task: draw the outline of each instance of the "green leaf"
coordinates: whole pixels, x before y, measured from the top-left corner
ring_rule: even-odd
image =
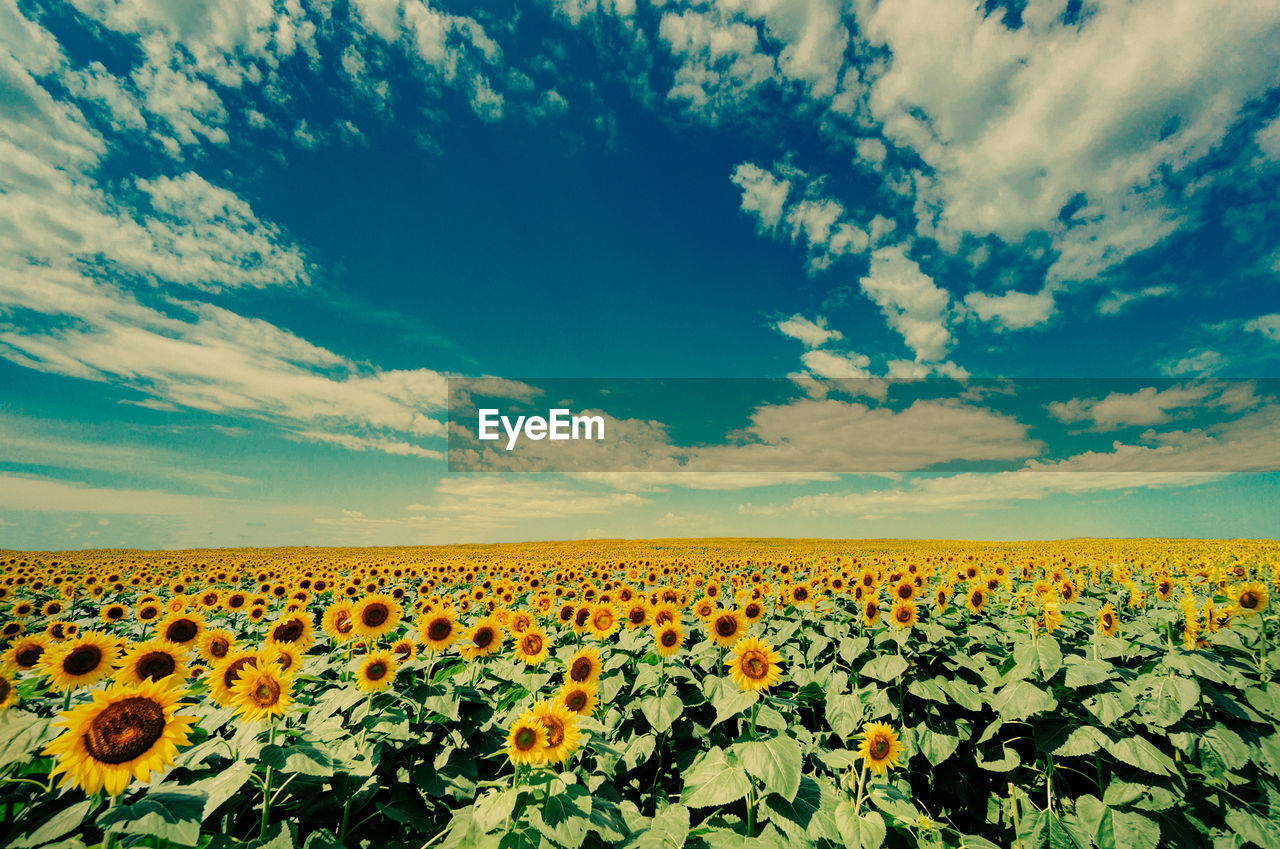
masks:
[[[728,677],[714,677],[709,679],[706,688],[706,694],[716,712],[716,718],[712,724],[714,726],[740,713],[754,704],[760,698],[756,692],[744,692]]]
[[[1267,683],[1260,687],[1251,687],[1245,690],[1244,696],[1249,705],[1259,712],[1280,721],[1280,685]]]
[[[851,694],[841,694],[829,699],[826,705],[826,720],[831,729],[842,738],[847,740],[856,735],[865,718],[864,708],[861,699]]]
[[[1234,808],[1227,811],[1225,815],[1226,824],[1233,832],[1246,841],[1264,849],[1280,849],[1280,826],[1260,816],[1239,808]]]
[[[764,740],[740,742],[734,745],[733,752],[749,775],[760,780],[767,792],[775,793],[789,802],[793,800],[799,788],[803,759],[799,743],[792,737],[777,735]]]
[[[124,834],[155,837],[185,846],[193,846],[198,842],[205,803],[205,794],[183,790],[150,791],[137,803],[107,809],[95,822],[104,831],[110,828]]]
[[[184,785],[184,789],[204,794],[206,799],[201,819],[207,818],[220,806],[237,793],[249,779],[253,771],[253,764],[247,761],[240,760],[228,767],[215,772],[212,776]]]
[[[647,762],[655,750],[656,736],[648,733],[635,735],[627,745],[623,753],[622,762],[627,770],[631,770],[642,764]]]
[[[90,797],[69,806],[56,813],[32,833],[14,840],[10,845],[15,849],[21,849],[43,845],[63,836],[78,828],[100,804],[97,797]]]
[[[682,802],[689,807],[697,808],[724,805],[746,796],[751,789],[751,781],[742,766],[732,761],[723,749],[713,748],[694,762],[686,777],[682,795]]]
[[[858,815],[850,802],[837,808],[836,819],[839,830],[848,849],[879,849],[883,846],[887,832],[883,817],[877,812],[873,811]]]
[[[1083,829],[1100,849],[1155,849],[1159,845],[1160,831],[1158,823],[1142,814],[1117,810],[1106,806],[1102,801],[1091,795],[1086,795],[1076,799],[1076,817]]]
[[[564,789],[550,792],[544,803],[531,809],[531,823],[543,836],[566,849],[577,849],[584,841],[588,827],[592,803],[589,791],[581,784],[567,785],[558,784]]]
[[[684,846],[690,827],[690,816],[689,809],[683,805],[674,804],[661,811],[650,822],[648,827],[634,833],[632,837],[625,845],[626,849],[680,849]]]
[[[1100,684],[1112,678],[1114,674],[1114,666],[1107,661],[1070,657],[1066,663],[1065,685],[1073,689],[1085,686],[1092,686]]]
[[[1200,750],[1205,766],[1214,771],[1239,769],[1248,762],[1249,751],[1247,746],[1240,736],[1223,725],[1219,724],[1203,733],[1200,740]],[[1211,756],[1208,760],[1203,757],[1206,752]]]
[[[295,842],[294,824],[282,821],[262,838],[253,840],[245,844],[246,849],[293,849]]]
[[[914,728],[917,746],[931,764],[937,766],[949,758],[958,748],[960,741],[958,736],[935,731],[922,722]]]
[[[887,682],[895,679],[909,669],[909,663],[900,655],[892,654],[879,656],[865,664],[862,668],[860,674],[883,682]]]
[[[683,703],[675,693],[670,690],[663,695],[651,694],[642,699],[640,705],[641,711],[653,729],[659,733],[667,731],[675,720],[683,712]]]
[[[1016,645],[1014,653],[1015,662],[1024,669],[1039,672],[1046,682],[1061,667],[1063,659],[1058,642],[1050,636],[1041,636]]]
[[[261,755],[261,761],[266,765],[274,768],[283,774],[298,774],[317,777],[328,777],[334,775],[334,765],[332,757],[327,750],[309,741],[302,740],[292,743],[286,747],[277,745],[264,748]]]
[[[793,842],[803,842],[807,836],[811,836],[809,831],[822,804],[822,788],[814,779],[804,776],[800,779],[795,797],[788,801],[775,794],[769,794],[762,802],[763,809],[768,812],[769,817]]]
[[[1170,727],[1177,722],[1189,711],[1195,707],[1200,698],[1200,689],[1195,680],[1179,676],[1159,678],[1140,701],[1142,718],[1148,723],[1164,728]]]
[[[1137,768],[1156,775],[1174,775],[1175,767],[1173,761],[1142,736],[1134,734],[1114,740],[1109,750],[1111,754],[1121,761]]]
[[[1070,757],[1088,755],[1110,744],[1110,739],[1098,728],[1091,726],[1079,726],[1073,730],[1064,742],[1052,753],[1056,756],[1065,756]]]
[[[524,791],[520,789],[510,789],[502,791],[491,791],[478,798],[474,804],[472,815],[478,828],[483,832],[491,832],[496,830],[505,823],[513,811],[521,795]]]
[[[13,763],[22,763],[32,758],[45,743],[57,736],[62,729],[51,727],[52,719],[40,717],[22,710],[11,709],[0,711],[0,767]]]
[[[992,707],[998,711],[1005,722],[1021,720],[1036,714],[1051,710],[1057,706],[1056,700],[1047,692],[1029,681],[1018,680],[1005,685],[991,700]]]

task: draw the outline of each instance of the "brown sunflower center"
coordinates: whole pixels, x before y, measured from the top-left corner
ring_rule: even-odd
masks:
[[[107,608],[106,613],[106,618],[113,621],[123,618],[125,614],[125,609],[117,605]]]
[[[111,704],[97,714],[82,737],[85,750],[94,761],[113,765],[125,763],[145,754],[163,734],[166,724],[163,708],[149,697],[135,696]]]
[[[177,663],[174,657],[167,652],[155,651],[143,655],[135,662],[135,670],[139,679],[151,678],[158,681],[174,673],[177,667]]]
[[[445,639],[452,633],[453,627],[452,622],[446,618],[441,617],[433,620],[429,625],[427,631],[428,637],[434,641],[440,641]]]
[[[197,636],[199,628],[196,622],[188,618],[179,618],[170,623],[165,630],[165,637],[172,642],[181,644],[189,642]]]
[[[794,600],[803,602],[809,598],[809,591],[804,587],[796,587],[793,593]]]
[[[751,618],[756,618],[762,614],[762,608],[758,603],[752,602],[747,605],[744,609],[746,615]]]
[[[740,661],[740,668],[747,677],[753,680],[759,680],[765,678],[769,669],[769,660],[762,652],[752,649],[744,653]]]
[[[663,646],[669,648],[677,645],[679,638],[678,633],[673,629],[669,629],[661,632],[660,640]]]
[[[72,676],[82,676],[93,672],[99,667],[103,659],[103,654],[100,648],[94,645],[83,645],[75,648],[63,659],[62,668],[65,673]]]
[[[412,644],[408,642],[400,642],[393,647],[393,651],[403,659],[408,659],[412,653]]]
[[[272,707],[280,701],[282,689],[278,681],[268,677],[264,677],[258,680],[250,694],[253,701],[258,707]]]
[[[546,716],[542,718],[543,724],[547,730],[548,734],[547,746],[553,748],[560,745],[563,741],[565,737],[565,726],[559,719],[553,716]]]
[[[366,672],[366,677],[372,681],[379,681],[386,677],[388,670],[387,665],[380,661],[376,661],[368,665]]]
[[[37,644],[32,644],[21,648],[14,655],[17,665],[22,668],[29,669],[35,666],[44,652],[44,647]]]
[[[227,606],[232,609],[237,609],[244,606],[248,600],[244,595],[236,594],[229,597],[227,601]]]
[[[1260,605],[1261,601],[1259,594],[1254,590],[1250,589],[1242,593],[1239,598],[1239,605],[1242,609],[1251,610],[1257,609]]]
[[[494,641],[496,636],[493,629],[488,626],[482,626],[476,630],[473,636],[473,643],[478,648],[484,649],[491,645]]]
[[[730,637],[737,633],[738,627],[737,620],[730,616],[719,616],[714,623],[714,628],[717,634],[722,637]]]
[[[565,704],[567,708],[576,713],[581,712],[585,707],[587,703],[587,694],[580,690],[575,690],[568,694],[565,699]]]
[[[514,736],[515,748],[522,752],[531,750],[537,742],[537,734],[535,729],[528,727],[520,727]]]
[[[587,608],[580,608],[575,615],[575,624],[579,627],[584,626],[590,616],[590,610]]]
[[[537,634],[526,634],[522,639],[521,646],[524,653],[528,655],[537,655],[543,650],[543,640],[541,636]]]
[[[569,677],[576,682],[582,682],[587,680],[591,675],[594,669],[594,665],[590,658],[582,657],[574,661],[570,668]]]
[[[368,627],[373,628],[378,627],[386,623],[390,617],[390,609],[386,604],[379,602],[375,602],[365,607],[362,611],[360,616],[362,624]]]
[[[208,650],[209,655],[215,658],[221,658],[226,656],[230,649],[230,642],[227,638],[220,636],[216,636],[209,641]]]
[[[159,613],[159,609],[153,606],[145,606],[139,613],[139,619],[143,621],[154,619]]]
[[[612,612],[606,611],[601,611],[596,614],[593,620],[594,626],[600,630],[606,630],[612,626],[614,621]]]
[[[876,735],[870,742],[868,749],[869,754],[872,760],[877,761],[882,760],[888,757],[891,750],[891,744],[888,738],[883,735]]]
[[[277,626],[272,632],[273,638],[278,642],[284,642],[293,643],[300,639],[303,635],[305,628],[302,622],[296,618],[292,618]]]
[[[645,618],[645,610],[641,607],[634,607],[629,611],[628,618],[631,623],[638,625],[643,623]]]
[[[346,612],[340,612],[335,618],[334,623],[334,627],[337,632],[344,635],[350,633],[354,627],[354,622]]]
[[[910,608],[904,607],[896,609],[895,613],[896,621],[903,623],[909,622],[911,620],[912,612]]]

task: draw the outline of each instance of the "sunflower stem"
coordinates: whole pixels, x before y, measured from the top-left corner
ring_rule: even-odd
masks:
[[[868,767],[864,757],[858,781],[855,805],[855,813],[860,816],[864,797],[864,792]]]
[[[263,787],[263,802],[260,826],[259,839],[264,839],[267,829],[272,797],[271,792],[271,786],[273,774],[273,766],[267,765]],[[268,746],[274,746],[275,721],[273,719],[268,721]]]

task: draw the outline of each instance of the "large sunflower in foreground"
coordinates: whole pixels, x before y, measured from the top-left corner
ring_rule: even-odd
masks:
[[[0,669],[11,671],[30,671],[36,667],[49,647],[49,639],[39,634],[38,636],[24,637],[15,640],[0,657]]]
[[[144,780],[153,772],[161,771],[173,763],[179,747],[188,745],[193,717],[176,715],[178,701],[186,692],[172,687],[169,681],[157,682],[149,680],[139,685],[114,685],[93,693],[93,700],[62,714],[55,724],[65,727],[65,731],[47,746],[44,753],[57,759],[49,776],[62,775],[59,784],[71,783],[91,795],[102,790],[112,796],[121,794],[134,779]]]
[[[517,659],[528,665],[534,666],[542,663],[549,656],[550,645],[544,632],[536,626],[531,626],[523,633],[516,635],[514,652]]]
[[[403,616],[403,607],[392,596],[380,593],[367,596],[355,605],[352,617],[354,621],[353,633],[358,637],[377,638],[386,635],[398,626]]]
[[[234,686],[240,675],[250,668],[255,667],[259,661],[259,654],[252,650],[241,649],[233,651],[212,666],[209,674],[210,696],[216,704],[224,706],[232,703]]]
[[[1268,594],[1265,586],[1258,581],[1235,588],[1231,595],[1235,605],[1243,615],[1251,615],[1264,611],[1268,603]]]
[[[744,691],[764,691],[777,684],[781,680],[780,654],[768,644],[750,636],[741,639],[733,647],[728,663],[732,680]]]
[[[878,775],[882,775],[889,769],[896,767],[903,751],[903,747],[896,732],[890,725],[883,723],[868,723],[865,727],[857,752],[864,760],[864,764]]]
[[[293,684],[292,677],[284,673],[278,664],[261,661],[255,666],[247,666],[241,671],[231,688],[231,701],[236,707],[239,714],[248,721],[283,716],[293,702],[292,690]]]
[[[440,611],[429,613],[423,619],[419,629],[419,636],[430,652],[444,652],[459,638],[460,634],[455,615],[450,607]]]
[[[109,675],[116,664],[121,650],[115,640],[103,634],[87,631],[46,651],[42,658],[42,670],[52,688],[61,691],[92,685]]]

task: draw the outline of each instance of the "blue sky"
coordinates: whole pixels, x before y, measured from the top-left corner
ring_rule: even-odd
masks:
[[[431,4],[415,0],[180,2],[169,0],[0,1],[0,546],[23,548],[452,542],[607,536],[775,535],[1007,538],[1131,535],[1276,536],[1277,461],[1227,475],[1214,444],[1196,442],[1197,471],[1126,466],[1122,458],[1188,432],[1206,403],[1237,417],[1233,447],[1269,458],[1275,399],[1262,389],[1240,404],[1222,402],[1221,378],[1280,378],[1280,12],[1273,2],[996,3],[803,0]],[[1054,445],[1068,473],[1019,466],[989,475],[785,473],[776,466],[739,474],[448,474],[443,456],[446,377],[1056,377],[1160,379],[1159,394],[1084,392],[1061,417],[1101,440],[1088,459]],[[802,425],[814,420],[798,403],[784,411]]]

